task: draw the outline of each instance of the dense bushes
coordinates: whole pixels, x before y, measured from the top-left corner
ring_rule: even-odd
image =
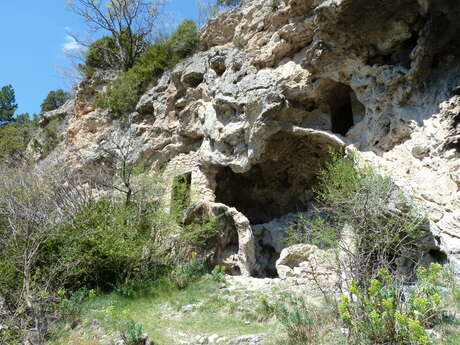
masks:
[[[410,345],[425,345],[430,343],[430,337],[426,329],[432,327],[441,321],[441,310],[443,297],[441,290],[441,265],[433,264],[428,268],[419,268],[417,272],[418,283],[408,291],[403,297],[401,287],[388,270],[381,270],[377,279],[372,279],[367,290],[358,287],[355,281],[350,281],[349,295],[343,295],[339,307],[340,316],[350,333],[350,337],[354,344],[387,344]]]
[[[194,22],[190,20],[186,20],[178,26],[176,31],[169,39],[151,46],[147,48],[145,52],[141,54],[132,68],[125,72],[120,73],[119,77],[110,85],[107,90],[96,97],[95,105],[102,108],[108,108],[116,117],[134,110],[141,93],[149,83],[155,80],[168,68],[174,66],[177,62],[186,57],[194,52],[197,46],[199,39],[198,31]]]
[[[166,261],[164,253],[167,247],[166,237],[168,230],[166,225],[157,223],[158,214],[160,210],[154,204],[145,209],[141,209],[134,203],[127,206],[112,202],[107,199],[101,199],[91,202],[74,216],[71,223],[63,225],[59,231],[61,235],[59,240],[51,244],[48,250],[55,252],[61,248],[65,248],[66,253],[62,253],[67,260],[78,261],[78,267],[72,271],[67,280],[66,286],[71,289],[77,289],[82,286],[107,290],[119,283],[126,283],[135,275],[147,275],[156,265],[160,265]],[[76,230],[83,235],[76,240],[70,248],[66,244],[67,240]]]
[[[4,161],[11,160],[17,160],[22,158],[29,139],[31,135],[32,130],[31,126],[27,125],[23,125],[15,123],[11,123],[0,129],[0,159]]]
[[[292,243],[307,242],[337,250],[336,263],[339,276],[355,280],[361,286],[366,286],[378,273],[384,267],[393,272],[398,266],[402,259],[408,259],[415,263],[421,258],[420,240],[428,235],[422,226],[426,220],[426,216],[402,193],[389,177],[381,175],[372,167],[358,161],[356,156],[351,153],[345,156],[341,152],[331,153],[331,162],[319,173],[319,184],[316,191],[317,210],[316,215],[311,218],[304,218],[288,231],[288,240]],[[348,253],[345,257],[339,253]]]
[[[314,280],[324,295],[326,303],[336,310],[336,323],[341,322],[348,339],[346,344],[365,345],[389,344],[396,345],[418,345],[431,344],[432,338],[427,329],[440,324],[443,304],[447,290],[443,288],[442,273],[440,264],[432,264],[429,268],[419,267],[416,276],[403,273],[417,268],[423,252],[419,241],[428,235],[422,228],[427,217],[394,185],[390,178],[379,174],[374,168],[360,161],[354,153],[332,152],[330,161],[319,175],[319,183],[316,192],[316,210],[308,217],[304,217],[288,230],[287,243],[312,243],[333,252],[335,273],[343,294],[340,301],[336,300],[336,292],[323,289],[319,280]],[[294,344],[321,344],[321,333],[314,327],[320,320],[312,309],[298,303],[291,307],[277,308],[277,315]],[[409,267],[401,267],[404,262],[410,262]]]
[[[6,162],[9,164],[15,164],[23,158],[26,147],[35,129],[36,119],[35,114],[33,120],[30,119],[28,113],[21,114],[14,116],[18,106],[16,103],[15,93],[14,88],[10,85],[0,88],[0,161]]]
[[[108,69],[112,67],[111,61],[116,60],[116,53],[117,49],[116,45],[115,40],[112,36],[104,36],[91,44],[86,55],[85,64],[87,67],[92,68]]]
[[[53,311],[69,317],[78,313],[78,304],[93,291],[115,290],[125,296],[132,296],[155,279],[166,276],[177,286],[182,288],[204,271],[204,260],[196,252],[205,240],[216,234],[213,223],[206,220],[185,226],[177,222],[174,216],[164,212],[156,192],[161,189],[155,185],[160,180],[146,175],[133,177],[132,186],[136,193],[127,203],[117,190],[107,190],[108,197],[92,198],[91,191],[92,182],[65,175],[39,175],[22,166],[21,169],[2,169],[0,188],[0,298],[5,301],[7,313],[0,315],[8,327],[0,331],[0,339],[14,343],[12,338],[24,339],[33,327],[38,336],[37,344],[43,344],[48,333],[48,320]]]
[[[193,54],[198,45],[199,41],[199,35],[197,30],[196,25],[193,20],[184,20],[178,27],[172,35],[170,39],[171,43],[171,48],[173,52],[179,59],[183,59],[192,54]]]
[[[128,71],[120,73],[117,79],[112,82],[104,92],[97,95],[95,102],[96,107],[106,108],[110,110],[114,116],[120,116],[133,110],[138,102],[142,90],[155,78],[159,77],[167,67],[171,65],[175,59],[170,47],[167,43],[160,43],[150,47],[139,59],[137,63]]]

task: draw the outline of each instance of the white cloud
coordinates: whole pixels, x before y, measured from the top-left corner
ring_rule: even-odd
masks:
[[[65,35],[66,42],[62,45],[62,49],[64,53],[67,53],[79,51],[83,49],[83,46],[80,45],[75,39],[75,38],[68,34]]]

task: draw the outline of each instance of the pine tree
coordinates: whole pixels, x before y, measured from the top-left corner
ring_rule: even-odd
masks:
[[[2,87],[0,91],[0,128],[4,126],[9,123],[14,121],[14,114],[18,106],[17,107],[15,96],[15,91],[11,85],[7,85]]]

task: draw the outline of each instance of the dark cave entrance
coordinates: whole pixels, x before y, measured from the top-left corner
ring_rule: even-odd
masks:
[[[336,83],[329,91],[328,99],[328,103],[330,108],[331,116],[332,132],[340,134],[345,136],[350,128],[354,125],[354,121],[352,101],[351,96],[353,93],[352,89],[348,86],[340,83]]]
[[[440,250],[438,249],[430,249],[427,254],[429,258],[430,261],[444,265],[448,263],[448,258],[446,254]]]
[[[249,171],[242,173],[237,173],[228,167],[221,167],[216,174],[216,201],[235,208],[248,218],[252,226],[268,223],[273,220],[292,213],[296,214],[307,210],[312,200],[312,187],[316,185],[318,172],[325,164],[328,159],[328,150],[332,144],[318,137],[303,136],[290,133],[279,132],[271,137],[266,144],[265,151],[258,163],[253,165]],[[262,229],[259,233],[254,233],[256,246],[256,252],[258,263],[262,266],[260,275],[266,277],[277,277],[275,262],[280,257],[281,238],[271,238],[271,234]]]
[[[261,224],[291,212],[305,211],[311,198],[310,188],[317,183],[317,174],[324,165],[328,157],[328,145],[316,142],[309,137],[295,135],[288,133],[278,133],[273,136],[266,145],[266,149],[259,163],[252,166],[250,170],[244,173],[235,173],[228,167],[221,167],[216,176],[217,187],[215,191],[216,201],[234,207],[247,216],[252,224]]]

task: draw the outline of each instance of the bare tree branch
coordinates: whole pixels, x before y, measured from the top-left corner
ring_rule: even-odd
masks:
[[[72,11],[82,17],[94,31],[102,30],[110,33],[114,39],[118,52],[118,63],[115,67],[126,70],[132,66],[139,55],[145,48],[145,43],[151,33],[157,21],[161,5],[164,3],[160,0],[75,0],[68,3]]]

